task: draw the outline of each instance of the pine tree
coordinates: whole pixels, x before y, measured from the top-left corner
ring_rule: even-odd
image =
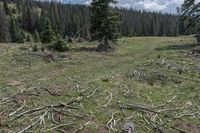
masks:
[[[31,38],[30,34],[27,34],[26,40],[27,42],[31,42]]]
[[[8,23],[6,17],[4,10],[0,7],[0,42],[9,42],[10,40],[10,36]]]
[[[93,40],[97,40],[100,42],[104,42],[100,45],[100,49],[103,50],[107,50],[111,48],[109,42],[110,41],[115,42],[119,35],[119,16],[117,12],[113,11],[112,7],[109,5],[114,4],[117,2],[114,0],[93,0],[90,7],[91,15],[91,28],[90,30],[92,37]]]
[[[199,1],[196,5],[195,2],[195,0],[185,0],[181,7],[181,8],[178,9],[178,12],[180,16],[180,21],[185,21],[185,25],[187,23],[186,27],[189,28],[193,28],[199,24],[200,22],[200,3]],[[200,33],[200,28],[199,31]]]
[[[185,0],[181,7],[178,11],[180,16],[180,21],[187,21],[187,29],[191,29],[189,30],[196,28],[197,26],[197,33],[199,33],[200,34],[200,2],[196,3],[195,2],[197,1],[193,0]],[[197,41],[199,41],[200,43],[200,35],[198,35],[197,37]]]
[[[40,36],[38,32],[37,31],[36,29],[35,32],[33,36],[34,38],[34,42],[36,42],[36,43],[40,42]]]
[[[17,38],[16,42],[19,43],[24,43],[25,41],[24,34],[23,36],[24,32],[25,31],[21,31],[17,33]]]
[[[10,22],[10,28],[9,28],[11,36],[11,41],[13,42],[17,42],[18,38],[17,28],[16,27],[15,20],[11,15]]]
[[[7,1],[8,0],[4,0],[3,3],[3,7],[6,14],[7,15],[9,15],[10,12],[9,9]]]
[[[16,23],[22,31],[27,31],[34,34],[35,29],[40,33],[42,33],[44,25],[43,24],[45,18],[49,18],[51,23],[52,28],[55,33],[64,36],[78,37],[79,36],[88,39],[93,38],[95,40],[99,40],[104,43],[104,39],[95,39],[96,34],[92,34],[92,38],[89,31],[91,25],[90,24],[90,15],[88,6],[83,5],[79,5],[63,4],[61,2],[51,1],[52,2],[37,0],[38,1],[28,0],[7,0],[8,3],[11,2],[16,5],[15,10],[17,8],[16,13],[17,16]],[[172,36],[176,35],[177,30],[180,29],[180,33],[183,34],[195,33],[199,30],[197,26],[185,33],[186,25],[190,21],[188,20],[182,23],[181,28],[175,25],[178,22],[177,15],[168,14],[157,12],[139,11],[132,9],[120,8],[114,7],[114,9],[109,6],[108,11],[105,7],[106,10],[101,10],[104,5],[101,5],[101,9],[94,9],[99,13],[95,15],[102,14],[99,17],[107,17],[102,15],[107,11],[116,12],[120,12],[120,36],[138,36],[147,35],[149,36],[154,35],[158,35],[160,36],[165,35]],[[104,28],[109,26],[103,24],[108,23],[108,18],[105,22],[104,20],[106,20],[101,18],[97,21],[102,21],[102,25],[98,25],[97,28],[101,26],[100,31],[106,29],[106,31],[111,31],[115,29],[115,28],[108,29]],[[105,0],[93,0],[100,3],[107,1]],[[107,15],[111,20],[115,15]],[[97,22],[96,19],[93,19],[95,24]],[[93,15],[91,11],[91,16]],[[112,21],[113,23],[117,21]],[[111,25],[114,27],[116,25]],[[106,0],[109,2],[110,0]],[[117,29],[119,30],[117,25]],[[11,12],[11,7],[10,12]]]
[[[44,29],[42,33],[41,38],[42,43],[51,43],[54,39],[55,41],[55,35],[53,30],[52,29],[51,23],[49,19],[46,19],[44,23]]]

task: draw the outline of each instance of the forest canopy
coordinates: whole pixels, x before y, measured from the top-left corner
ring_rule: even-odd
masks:
[[[90,30],[90,16],[89,7],[85,5],[79,5],[65,4],[58,2],[53,1],[51,2],[45,2],[30,0],[0,0],[1,4],[0,8],[4,10],[0,12],[1,14],[1,20],[6,20],[1,24],[0,28],[4,27],[4,30],[1,30],[1,32],[7,32],[5,33],[0,33],[0,36],[7,35],[1,38],[4,38],[2,42],[10,40],[10,34],[16,37],[15,40],[22,43],[22,37],[24,36],[24,32],[30,34],[34,37],[39,35],[40,37],[44,29],[45,20],[47,17],[50,21],[52,29],[56,36],[69,37],[81,37],[87,39],[91,39]],[[182,34],[186,34],[195,33],[195,30],[189,31],[189,32],[185,30],[186,26],[185,22],[179,22],[178,15],[159,12],[151,12],[131,9],[123,8],[114,8],[115,11],[119,12],[120,16],[120,36],[172,36],[176,36]],[[19,33],[8,33],[10,25],[11,20],[14,27]],[[11,32],[16,31],[13,28]]]

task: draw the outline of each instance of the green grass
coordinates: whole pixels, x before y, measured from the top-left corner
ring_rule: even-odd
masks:
[[[0,44],[0,98],[11,97],[15,99],[18,103],[13,102],[9,102],[0,106],[0,131],[17,131],[24,128],[28,125],[34,122],[33,118],[40,114],[22,117],[16,120],[12,120],[12,118],[7,115],[21,106],[19,98],[26,101],[26,107],[19,111],[16,115],[24,111],[46,105],[56,104],[61,102],[66,103],[72,98],[83,97],[83,101],[74,105],[79,109],[69,111],[86,115],[83,120],[67,116],[63,116],[61,123],[65,123],[71,121],[75,124],[74,127],[66,127],[66,131],[72,132],[79,128],[83,124],[90,120],[92,123],[80,132],[109,132],[105,127],[106,123],[110,120],[112,113],[116,112],[115,119],[117,124],[112,127],[120,133],[126,118],[132,116],[129,121],[134,122],[136,131],[145,132],[157,132],[143,120],[146,115],[153,116],[154,114],[147,112],[128,110],[121,111],[119,103],[128,104],[132,104],[136,103],[148,106],[158,106],[173,98],[172,102],[167,103],[166,105],[154,110],[185,107],[184,109],[164,112],[159,114],[156,120],[156,124],[166,132],[171,132],[175,133],[179,131],[170,128],[179,122],[178,128],[192,132],[199,131],[198,126],[200,123],[199,118],[199,114],[192,116],[185,116],[179,119],[174,118],[185,113],[191,113],[199,110],[200,98],[200,91],[199,84],[200,72],[199,67],[200,63],[200,59],[191,55],[187,55],[193,47],[194,40],[190,37],[138,37],[136,38],[124,38],[120,39],[115,51],[110,53],[100,53],[93,51],[78,51],[74,50],[64,53],[54,53],[57,54],[62,54],[71,56],[68,60],[64,60],[48,62],[43,60],[32,55],[31,48],[34,44]],[[28,131],[40,131],[48,129],[55,126],[46,116],[46,124],[41,126],[36,126]],[[80,44],[72,44],[73,49],[82,47],[91,48],[96,47],[89,43],[84,43]],[[51,96],[44,88],[60,91],[64,96]],[[26,95],[30,90],[35,92],[34,87],[41,92],[39,96]],[[138,81],[136,76],[128,77],[129,74],[133,74],[133,69],[142,75],[137,78],[143,81]],[[107,107],[103,107],[109,100],[111,93],[114,95]],[[86,96],[91,95],[96,88],[99,88],[94,95],[87,99]],[[80,91],[76,90],[77,82],[80,84]],[[160,75],[166,77],[162,80],[158,79]],[[30,50],[21,50],[26,46]],[[178,69],[184,69],[180,75]],[[128,44],[123,44],[125,39]],[[125,94],[128,87],[129,93]]]

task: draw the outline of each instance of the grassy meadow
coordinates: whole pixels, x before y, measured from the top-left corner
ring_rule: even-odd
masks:
[[[58,53],[54,52],[55,60],[48,60],[48,56],[44,56],[41,52],[32,52],[33,43],[23,44],[0,44],[0,133],[15,132],[33,132],[38,133],[42,132],[85,133],[93,133],[122,132],[123,125],[127,122],[134,122],[134,129],[133,133],[200,133],[200,57],[189,54],[194,47],[194,38],[190,37],[135,37],[133,38],[124,38],[120,39],[114,52],[106,53],[100,53],[95,51],[96,44],[88,43],[71,44],[72,49],[68,52]]]

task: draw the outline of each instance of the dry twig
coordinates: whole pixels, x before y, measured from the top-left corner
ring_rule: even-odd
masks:
[[[109,98],[110,96],[109,101],[102,107],[106,108],[110,103],[112,100],[113,95],[112,91],[110,95]]]

